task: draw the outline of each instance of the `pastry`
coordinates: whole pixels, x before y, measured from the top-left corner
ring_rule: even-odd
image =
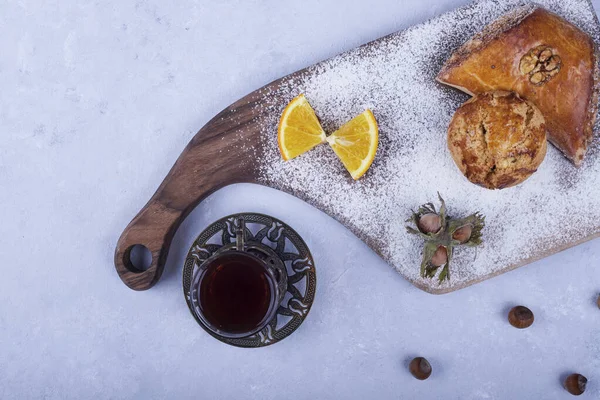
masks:
[[[578,166],[582,163],[591,138],[597,111],[598,93],[598,61],[594,43],[588,35],[562,18],[536,5],[530,5],[518,8],[494,22],[458,49],[445,64],[437,77],[438,81],[457,88],[469,94],[475,94],[495,90],[515,91],[522,97],[533,102],[545,116],[549,140]]]
[[[448,147],[456,164],[464,175],[473,183],[491,189],[502,189],[521,183],[535,172],[545,157],[547,146],[545,121],[541,112],[534,104],[521,98],[514,92],[495,91],[474,96],[456,111],[448,129]]]

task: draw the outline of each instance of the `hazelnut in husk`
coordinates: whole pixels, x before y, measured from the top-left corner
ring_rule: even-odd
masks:
[[[455,219],[448,216],[445,202],[438,193],[441,204],[439,213],[431,202],[420,207],[418,211],[414,212],[407,222],[412,222],[417,229],[410,226],[406,227],[408,232],[419,236],[425,241],[421,266],[421,278],[431,278],[437,276],[439,283],[450,279],[450,264],[455,246],[463,245],[468,246],[478,246],[481,242],[482,230],[485,224],[485,218],[477,212],[465,218]]]
[[[421,357],[416,357],[410,362],[409,366],[409,370],[413,376],[417,379],[422,380],[429,378],[432,372],[432,368],[429,362],[425,358]]]
[[[472,247],[481,244],[482,230],[485,224],[485,218],[479,213],[475,213],[465,218],[459,219],[449,219],[448,228],[448,232],[452,235],[452,239],[455,243]]]
[[[457,229],[452,235],[453,240],[455,240],[461,243],[462,244],[466,243],[471,237],[472,230],[472,226],[470,225],[466,225]]]
[[[428,214],[421,215],[418,220],[417,225],[420,231],[426,234],[431,233],[437,233],[441,228],[441,218],[438,214],[434,213],[426,213]]]
[[[587,382],[587,378],[580,374],[576,373],[569,375],[566,379],[564,384],[565,388],[570,394],[575,395],[580,395],[584,393],[586,389]]]
[[[423,205],[415,212],[412,215],[406,222],[411,222],[418,228],[407,227],[408,232],[419,235],[425,240],[442,235],[447,223],[446,216],[446,207],[443,200],[440,196],[441,205],[439,213],[431,202]]]
[[[534,320],[534,316],[531,310],[524,306],[516,306],[509,311],[508,317],[509,323],[514,327],[520,329],[528,328],[533,324]]]
[[[421,277],[433,278],[441,267],[443,267],[438,277],[438,281],[441,283],[444,279],[449,279],[449,266],[451,255],[451,248],[442,245],[438,245],[436,241],[427,241],[423,250],[423,258],[421,266]]]
[[[438,246],[438,247],[434,254],[431,258],[430,262],[433,266],[438,267],[442,266],[446,264],[448,259],[447,249],[443,246]]]

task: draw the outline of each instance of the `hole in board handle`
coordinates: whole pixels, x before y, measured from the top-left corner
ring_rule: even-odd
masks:
[[[143,272],[149,269],[152,263],[152,254],[149,249],[145,246],[140,244],[136,244],[127,249],[124,255],[124,263],[128,270],[132,272],[138,273]]]

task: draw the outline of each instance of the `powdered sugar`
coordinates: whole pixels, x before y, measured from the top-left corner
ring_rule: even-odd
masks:
[[[444,292],[468,285],[600,232],[600,158],[596,139],[583,166],[578,170],[552,147],[538,172],[520,186],[499,191],[486,190],[469,183],[454,165],[446,146],[446,130],[454,111],[468,97],[433,81],[442,64],[456,48],[487,24],[520,3],[512,0],[483,0],[464,8],[448,13],[423,24],[338,56],[308,69],[301,77],[283,81],[280,90],[269,94],[269,116],[261,121],[264,132],[264,159],[260,175],[263,182],[297,196],[336,218],[372,247],[404,276],[418,286],[433,292]],[[329,147],[324,145],[290,162],[281,162],[276,139],[277,120],[288,101],[299,93],[304,93],[320,118],[326,131],[330,132],[367,108],[372,109],[380,126],[380,143],[376,159],[370,170],[361,180],[354,182]],[[475,249],[458,249],[450,269],[451,280],[438,287],[437,280],[422,279],[419,275],[421,240],[406,233],[405,222],[413,209],[428,201],[437,202],[437,191],[445,198],[451,215],[462,216],[479,210],[487,217],[483,245]],[[591,5],[585,0],[546,0],[539,3],[571,21],[593,36],[598,44],[599,30]]]

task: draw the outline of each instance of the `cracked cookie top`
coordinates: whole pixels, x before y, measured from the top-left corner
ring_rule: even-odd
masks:
[[[448,129],[448,147],[456,164],[464,175],[473,183],[491,189],[502,189],[521,183],[535,172],[544,159],[547,149],[545,120],[542,114],[534,104],[521,98],[514,92],[495,91],[481,94],[464,103],[455,113]]]

